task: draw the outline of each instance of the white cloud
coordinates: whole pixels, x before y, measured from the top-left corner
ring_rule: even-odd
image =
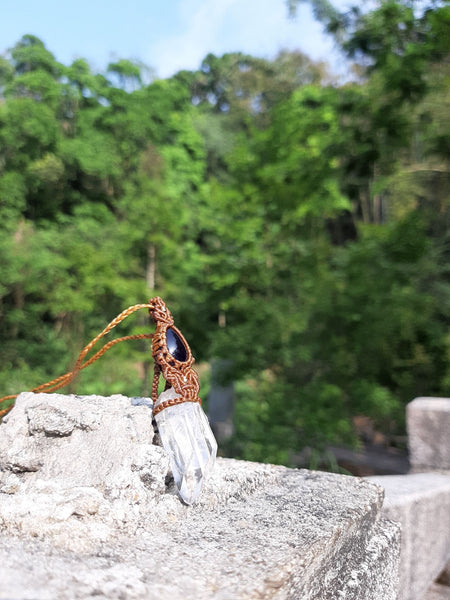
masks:
[[[163,77],[167,76],[183,68],[193,69],[198,67],[206,54],[214,48],[224,16],[234,5],[238,4],[239,0],[203,0],[199,1],[185,0],[181,4],[181,17],[184,22],[181,32],[167,37],[154,44],[150,50],[149,62],[158,65],[158,74]]]
[[[333,45],[321,34],[321,25],[315,22],[308,5],[301,5],[296,19],[291,21],[288,17],[285,0],[182,0],[179,7],[178,22],[178,31],[155,42],[151,45],[147,59],[150,64],[157,65],[158,76],[166,77],[181,69],[197,69],[203,59],[209,51],[219,55],[227,52],[240,51],[260,56],[271,57],[283,48],[291,49],[298,48],[316,58],[326,59]]]

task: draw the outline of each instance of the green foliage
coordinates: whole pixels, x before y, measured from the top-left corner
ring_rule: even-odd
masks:
[[[20,218],[26,207],[26,187],[24,177],[19,173],[15,171],[6,171],[0,178],[0,209],[2,217],[0,224],[1,229],[13,229]]]
[[[247,459],[294,464],[307,447],[313,463],[329,444],[357,444],[352,419],[363,414],[388,435],[404,431],[404,404],[416,396],[450,394],[450,351],[449,192],[449,12],[444,2],[414,8],[411,3],[386,0],[364,13],[356,8],[342,15],[327,2],[314,2],[315,12],[358,63],[359,81],[338,85],[323,66],[298,53],[282,53],[272,61],[237,53],[207,56],[197,72],[184,71],[167,80],[148,81],[146,67],[123,59],[110,64],[105,74],[94,73],[83,58],[61,66],[38,38],[26,35],[0,61],[0,385],[5,394],[29,388],[68,370],[82,347],[122,309],[158,293],[165,298],[192,347],[206,382],[211,359],[230,359],[237,392],[235,417],[236,433],[225,451]],[[145,342],[116,348],[79,377],[78,392],[148,394],[149,345]],[[148,330],[147,318],[142,314],[121,325],[120,335]]]
[[[44,43],[40,39],[35,36],[28,34],[23,36],[10,52],[11,62],[16,74],[20,76],[25,73],[33,71],[39,71],[48,73],[54,76],[58,74],[59,66],[54,57],[45,47]]]

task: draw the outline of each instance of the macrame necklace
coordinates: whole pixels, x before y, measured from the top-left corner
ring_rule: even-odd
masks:
[[[92,364],[116,344],[127,340],[152,339],[152,354],[154,362],[154,373],[152,387],[152,399],[153,415],[156,421],[163,446],[169,456],[173,475],[180,495],[185,503],[192,504],[199,496],[204,480],[210,475],[215,463],[217,444],[201,405],[198,376],[192,367],[194,360],[189,346],[181,332],[175,327],[173,317],[162,299],[156,296],[150,300],[148,304],[138,304],[127,308],[108,324],[105,329],[83,348],[78,357],[73,370],[30,391],[37,393],[52,393],[69,384],[80,371]],[[156,327],[155,333],[146,333],[126,336],[115,339],[107,343],[89,359],[85,360],[95,344],[132,313],[146,307]],[[166,382],[164,391],[158,398],[158,386],[161,373]],[[16,400],[17,394],[0,397],[0,403]],[[0,418],[5,416],[14,406],[13,401],[10,406],[0,411]]]

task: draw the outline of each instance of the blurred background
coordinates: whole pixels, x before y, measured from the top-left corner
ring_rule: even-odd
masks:
[[[294,0],[169,0],[165,2],[56,3],[49,1],[3,6],[0,41],[0,395],[28,390],[71,369],[80,349],[123,309],[158,294],[166,301],[197,359],[205,405],[220,441],[221,454],[245,459],[368,474],[406,470],[405,404],[418,395],[450,396],[450,240],[450,5],[448,1],[376,1],[356,4],[318,0],[299,4]],[[118,346],[82,374],[68,391],[79,393],[148,395],[152,376],[149,343],[131,342]],[[118,336],[151,330],[145,312],[122,323]]]

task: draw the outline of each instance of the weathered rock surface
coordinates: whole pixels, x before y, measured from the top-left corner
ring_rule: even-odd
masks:
[[[445,566],[450,557],[450,475],[429,472],[405,475],[372,477],[369,479],[385,488],[385,498],[383,513],[385,517],[401,524],[402,535],[401,550],[399,600],[422,600],[427,590]]]
[[[187,508],[179,499],[167,474],[168,460],[161,447],[152,445],[153,431],[149,406],[133,406],[125,396],[85,397],[25,393],[18,397],[16,406],[0,427],[0,597],[18,600],[85,598],[91,596],[114,598],[224,600],[280,598],[305,599],[388,600],[396,598],[399,539],[399,526],[379,518],[383,497],[382,489],[370,482],[350,477],[230,460],[219,459],[212,478],[206,484],[198,504]]]
[[[409,403],[407,407],[407,416],[408,438],[412,471],[450,470],[450,398],[440,398],[420,397]]]

